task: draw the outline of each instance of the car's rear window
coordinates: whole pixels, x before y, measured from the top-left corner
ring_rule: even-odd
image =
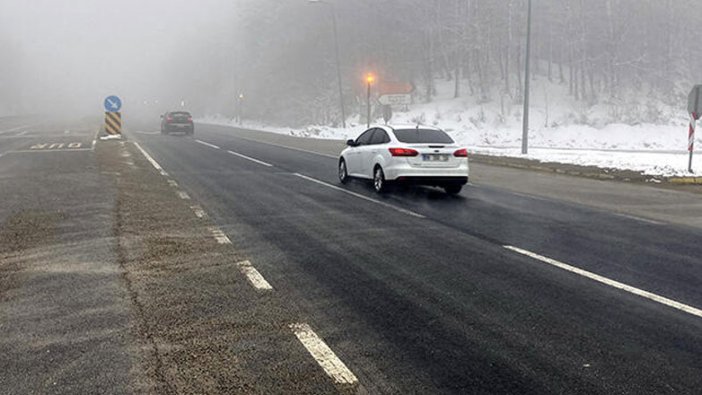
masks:
[[[170,115],[175,116],[181,116],[188,117],[192,115],[188,112],[171,112]]]
[[[426,129],[420,129],[415,128],[411,129],[397,129],[393,131],[399,141],[408,144],[452,144],[455,142],[446,133],[440,130]]]

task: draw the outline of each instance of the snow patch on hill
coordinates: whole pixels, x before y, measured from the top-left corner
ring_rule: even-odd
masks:
[[[529,155],[523,156],[520,151],[522,136],[522,106],[506,95],[493,95],[493,100],[484,102],[472,97],[453,98],[453,82],[443,81],[437,84],[437,96],[429,103],[412,104],[405,109],[395,109],[391,123],[434,125],[444,129],[459,143],[468,147],[476,153],[534,159],[544,161],[633,170],[651,175],[674,176],[687,174],[687,117],[684,103],[675,108],[647,99],[619,104],[609,103],[589,107],[569,96],[565,86],[542,79],[535,81],[530,114]],[[348,129],[318,125],[296,128],[269,125],[265,123],[246,121],[244,127],[301,137],[344,140],[357,137],[367,127],[357,115],[347,120]],[[237,126],[232,120],[218,115],[204,117],[200,122]],[[702,157],[694,167],[697,172],[702,172]],[[656,123],[642,123],[638,119],[656,119]],[[702,148],[702,133],[698,133],[697,146]]]

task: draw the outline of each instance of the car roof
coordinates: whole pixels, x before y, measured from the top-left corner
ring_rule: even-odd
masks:
[[[423,129],[436,130],[441,131],[442,129],[433,126],[418,124],[391,124],[387,125],[371,125],[372,129],[374,127],[382,128],[388,131],[392,131],[400,129],[413,129],[418,128]]]

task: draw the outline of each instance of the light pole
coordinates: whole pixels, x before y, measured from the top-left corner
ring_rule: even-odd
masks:
[[[526,43],[525,77],[524,103],[523,116],[523,124],[522,147],[522,154],[528,154],[528,141],[529,119],[529,109],[530,87],[530,57],[531,35],[532,2],[532,0],[528,0],[527,36]]]
[[[338,31],[337,26],[337,22],[335,10],[333,4],[320,0],[308,0],[309,3],[325,4],[329,6],[330,11],[332,18],[334,39],[335,45],[335,53],[336,67],[338,87],[339,95],[342,124],[343,128],[346,128],[345,118],[346,120],[345,111],[341,71],[339,53]]]
[[[375,79],[374,75],[370,73],[368,73],[366,77],[367,87],[367,128],[371,127],[370,126],[371,114],[371,86]]]

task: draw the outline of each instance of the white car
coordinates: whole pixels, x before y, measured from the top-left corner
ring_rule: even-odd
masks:
[[[364,132],[356,139],[347,141],[348,147],[341,152],[338,164],[338,173],[341,183],[346,183],[351,178],[372,179],[374,188],[379,193],[385,192],[389,183],[405,183],[443,187],[448,194],[458,194],[469,179],[468,153],[464,147],[457,146],[451,137],[440,129],[421,125],[399,126],[401,125],[387,126],[373,126]]]

